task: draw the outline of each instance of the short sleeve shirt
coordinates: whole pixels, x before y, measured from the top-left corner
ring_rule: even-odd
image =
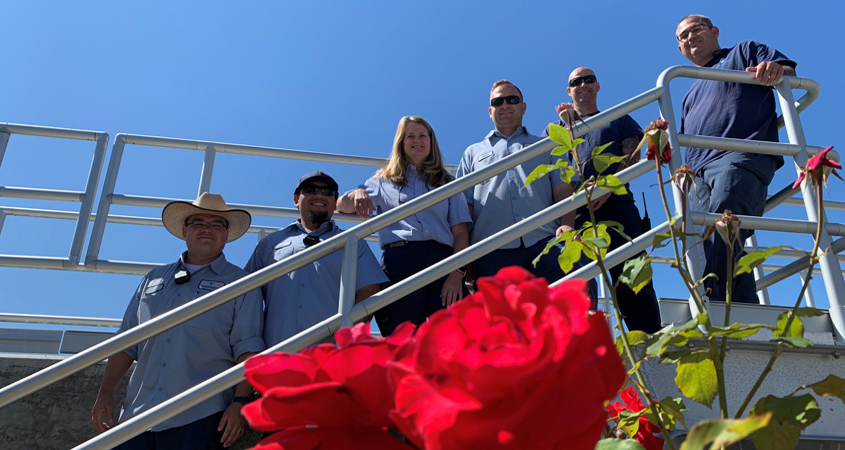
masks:
[[[550,154],[539,155],[516,167],[483,182],[464,192],[466,200],[472,208],[473,229],[470,242],[474,244],[554,204],[553,195],[553,188],[563,183],[558,172],[554,171],[524,187],[528,175],[539,165],[554,164],[559,158]],[[519,127],[510,138],[495,130],[490,132],[483,141],[472,145],[464,152],[458,170],[459,177],[484,168],[539,141],[540,137],[529,134],[524,127]],[[556,219],[528,233],[521,238],[523,244],[527,247],[541,240],[554,236],[560,221]],[[520,247],[520,238],[500,247],[504,249],[511,249]]]
[[[130,379],[120,421],[125,421],[152,408],[234,366],[239,356],[247,352],[260,352],[266,348],[262,336],[263,323],[261,294],[259,290],[253,290],[171,329],[127,349],[126,353],[138,362]],[[118,333],[122,333],[235,281],[248,273],[227,261],[222,254],[211,263],[192,273],[189,281],[182,284],[175,284],[175,274],[184,267],[184,256],[175,263],[154,269],[143,278],[128,306]],[[233,401],[234,389],[229,389],[210,398],[184,412],[153,427],[153,432],[184,425],[226,409]]]
[[[778,135],[774,95],[772,87],[707,80],[695,80],[682,102],[681,133],[687,134],[778,142]],[[755,41],[746,40],[738,43],[734,47],[716,52],[706,67],[743,71],[764,61],[771,61],[794,68],[796,64],[776,49]],[[730,154],[734,157],[752,161],[758,158],[777,158],[776,168],[783,165],[783,157],[749,153],[742,153],[690,147],[685,150],[685,162],[698,172],[709,163]]]
[[[472,223],[465,198],[461,193],[449,198],[379,231],[379,244],[383,247],[391,243],[401,241],[420,241],[433,240],[451,247],[454,245],[454,238],[450,227],[463,223]],[[375,176],[367,180],[360,188],[364,189],[372,200],[379,214],[383,213],[397,207],[429,192],[435,188],[419,175],[415,167],[411,164],[408,168],[405,185],[400,186],[390,180]]]
[[[274,280],[261,288],[265,300],[264,341],[270,347],[336,314],[338,310],[343,251],[339,250],[310,264]],[[342,232],[333,221],[324,222],[316,231],[308,233],[298,221],[267,236],[259,242],[245,268],[249,272],[254,272],[306,249],[303,239],[310,234],[324,240]],[[358,244],[358,257],[356,291],[370,284],[380,284],[388,281],[374,255],[365,241],[361,239]]]

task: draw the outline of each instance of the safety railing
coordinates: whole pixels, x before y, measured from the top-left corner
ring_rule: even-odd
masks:
[[[426,269],[415,276],[388,288],[353,306],[357,241],[396,222],[550,150],[556,145],[548,140],[543,140],[498,162],[428,193],[400,207],[362,223],[298,254],[278,262],[133,329],[0,390],[0,407],[78,371],[130,346],[149,338],[333,252],[343,250],[344,258],[338,313],[320,323],[272,347],[266,351],[296,351],[328,337],[341,326],[358,320],[432,281],[493,251],[502,245],[587,203],[584,193],[562,201]],[[243,379],[243,364],[234,367],[81,445],[77,449],[103,449],[116,445],[232,386]],[[575,133],[579,135],[657,100],[665,114],[668,89],[659,86],[589,119],[575,127]],[[608,265],[620,262],[648,246],[653,235],[670,225],[666,222],[608,256]],[[626,183],[653,170],[653,162],[642,161],[616,174],[622,183]],[[110,169],[100,206],[116,198],[112,193],[117,172]],[[690,223],[712,223],[712,214],[687,214]],[[594,267],[588,266],[566,277],[589,276]],[[779,222],[766,223],[767,219],[759,219],[759,226],[790,228]],[[831,224],[826,228],[836,235],[842,231],[839,224]],[[806,146],[800,142],[794,153],[806,156]],[[685,138],[672,132],[673,148],[678,148],[679,138]],[[104,226],[107,214],[100,210],[97,220]],[[97,262],[97,251],[90,251],[91,262]],[[206,164],[213,164],[213,158],[206,154]],[[785,120],[788,127],[792,118]]]
[[[62,211],[4,207],[0,208],[0,232],[7,216],[24,216],[46,218],[74,218],[76,223],[67,258],[63,258],[26,255],[0,255],[0,266],[30,267],[37,268],[76,269],[79,265],[90,216],[109,139],[109,134],[102,132],[62,128],[0,123],[0,163],[1,165],[11,136],[15,134],[63,139],[95,141],[96,143],[90,168],[88,172],[84,190],[78,191],[21,187],[0,186],[0,196],[32,199],[77,202],[81,203],[77,213]]]

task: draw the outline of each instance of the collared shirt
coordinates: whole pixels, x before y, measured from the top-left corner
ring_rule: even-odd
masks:
[[[262,337],[262,301],[260,291],[253,290],[171,329],[127,349],[126,353],[138,362],[130,379],[120,421],[125,421],[152,408],[234,366],[238,357],[245,352],[260,352],[266,348]],[[182,284],[175,284],[175,274],[184,268],[185,253],[178,262],[152,270],[144,277],[128,306],[118,333],[124,332],[237,280],[248,273],[227,261],[223,254],[209,264],[192,273],[189,281]],[[226,409],[233,400],[234,392],[234,387],[216,395],[151,429],[157,431],[185,425]]]
[[[771,87],[765,86],[707,80],[695,80],[685,96],[682,104],[680,132],[686,134],[778,142],[778,135],[774,95]],[[731,48],[715,52],[712,60],[707,63],[706,67],[743,71],[766,61],[794,67],[795,63],[773,47],[754,41],[741,41]],[[728,156],[740,164],[754,168],[758,159],[775,159],[776,167],[783,166],[783,157],[779,156],[698,148],[686,148],[685,162],[698,172],[712,161]]]
[[[454,238],[450,227],[463,223],[472,223],[464,196],[459,194],[450,198],[427,208],[384,229],[379,232],[379,244],[383,247],[388,244],[399,241],[422,241],[433,240],[451,247],[454,245]],[[434,188],[421,177],[414,166],[410,165],[407,170],[405,186],[400,186],[387,179],[373,176],[359,187],[367,192],[377,209],[378,214],[388,211],[427,193]]]
[[[264,340],[268,346],[272,346],[334,315],[338,311],[342,262],[342,250],[337,251],[271,282],[261,288],[265,300],[264,323]],[[259,242],[245,268],[248,272],[254,272],[306,249],[303,241],[309,234],[324,240],[343,232],[332,221],[324,222],[315,232],[308,233],[298,221],[267,236]],[[380,284],[388,281],[374,255],[365,241],[361,239],[358,244],[358,259],[356,283],[356,290],[372,284]]]
[[[477,185],[465,192],[466,200],[472,209],[473,228],[470,242],[474,244],[554,204],[552,189],[563,183],[557,170],[540,178],[523,188],[528,175],[539,165],[553,164],[560,158],[549,154],[539,155],[524,163]],[[524,127],[519,127],[510,138],[495,130],[490,132],[483,141],[470,146],[464,153],[457,172],[459,177],[484,168],[539,141],[539,137],[529,134]],[[560,221],[556,219],[524,235],[521,239],[526,247],[555,235]],[[502,249],[518,248],[521,242],[517,239],[504,245]]]

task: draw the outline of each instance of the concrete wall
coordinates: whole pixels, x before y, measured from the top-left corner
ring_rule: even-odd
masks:
[[[51,386],[0,409],[0,449],[7,450],[25,449],[29,450],[70,449],[95,436],[96,432],[91,424],[91,410],[102,379],[105,363],[101,363],[77,373]],[[6,386],[50,365],[62,360],[60,356],[25,356],[0,354],[0,386]],[[260,438],[260,433],[252,432],[240,440],[232,449],[246,449],[256,444]],[[122,403],[129,376],[127,375],[116,392],[116,400],[118,407]]]

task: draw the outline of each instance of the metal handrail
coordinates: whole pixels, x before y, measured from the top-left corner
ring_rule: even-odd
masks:
[[[89,220],[85,220],[91,213],[109,139],[109,134],[102,132],[85,130],[4,123],[0,123],[0,163],[1,165],[11,135],[15,134],[65,139],[96,141],[95,149],[84,190],[82,192],[51,189],[8,187],[0,187],[0,196],[77,202],[81,203],[67,258],[58,259],[61,264],[61,268],[74,269],[79,265]],[[26,256],[16,255],[0,255],[0,266],[4,261],[13,261],[21,259],[32,260],[40,259],[49,263],[55,263],[57,259],[49,257]],[[0,231],[6,214],[2,213],[0,217]]]

